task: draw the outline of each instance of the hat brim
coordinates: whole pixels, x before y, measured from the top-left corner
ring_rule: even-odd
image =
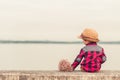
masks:
[[[81,35],[77,36],[77,38],[82,39],[83,39],[82,33]]]
[[[99,39],[95,39],[87,37],[86,37],[81,34],[81,35],[77,37],[77,38],[90,41],[93,42],[99,42]]]

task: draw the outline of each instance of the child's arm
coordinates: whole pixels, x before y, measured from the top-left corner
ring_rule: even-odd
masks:
[[[84,51],[81,49],[80,53],[78,55],[75,59],[72,65],[71,66],[74,72],[74,69],[78,66],[81,61],[83,57]]]
[[[102,49],[102,62],[103,64],[106,60],[106,55],[104,53],[104,49]]]

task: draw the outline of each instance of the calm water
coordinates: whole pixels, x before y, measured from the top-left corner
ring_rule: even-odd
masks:
[[[75,58],[79,52],[80,50],[84,45],[82,44],[0,44],[0,70],[57,70],[58,68],[58,62],[62,59],[67,59],[72,63]],[[120,45],[114,44],[101,44],[101,46],[105,48],[105,52],[107,56],[107,62],[103,64],[102,69],[111,70],[120,70]],[[78,67],[75,69],[79,69],[79,65]]]

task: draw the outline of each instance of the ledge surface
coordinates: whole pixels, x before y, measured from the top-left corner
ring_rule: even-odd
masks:
[[[95,73],[82,72],[80,71],[68,72],[52,71],[0,71],[0,80],[120,80],[120,71],[102,70],[104,71],[100,71]]]

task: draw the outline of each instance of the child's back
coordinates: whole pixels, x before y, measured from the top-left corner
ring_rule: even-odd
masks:
[[[93,31],[95,30],[88,29],[86,30],[84,30],[84,31],[81,35],[80,37],[83,39],[83,42],[86,46],[82,48],[80,52],[76,58],[71,66],[72,66],[73,70],[80,64],[81,64],[81,69],[88,72],[95,72],[100,70],[101,66],[101,64],[105,62],[106,61],[106,57],[104,53],[104,49],[101,47],[97,45],[97,43],[99,40],[98,41],[98,36],[97,32]]]

